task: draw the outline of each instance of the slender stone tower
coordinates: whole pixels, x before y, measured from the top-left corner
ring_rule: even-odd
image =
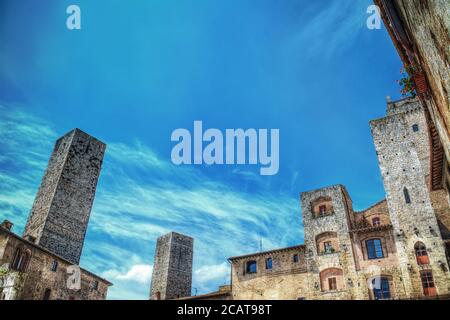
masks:
[[[57,140],[35,200],[24,231],[24,237],[75,264],[79,263],[87,227],[98,181],[106,145],[100,141],[78,129],[74,129]]]
[[[194,238],[173,232],[171,232],[158,238],[157,241],[151,287],[150,298],[154,300],[167,299],[174,299],[189,296],[191,295],[192,275],[193,247]]]
[[[386,193],[389,210],[395,236],[395,243],[402,276],[403,285],[406,297],[417,297],[431,295],[449,294],[449,285],[448,265],[445,252],[445,248],[435,210],[433,206],[429,183],[430,161],[430,140],[425,111],[419,100],[411,98],[388,103],[387,117],[371,121],[371,128]],[[415,253],[418,247],[427,252],[427,263],[418,260]]]

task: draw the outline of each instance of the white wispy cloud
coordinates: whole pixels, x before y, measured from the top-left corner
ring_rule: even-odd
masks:
[[[120,280],[131,281],[143,284],[149,284],[151,280],[152,273],[153,267],[152,265],[134,265],[125,273],[121,273],[116,270],[109,270],[103,273],[103,276],[113,281],[116,280]]]
[[[318,57],[323,61],[328,59],[339,53],[349,50],[362,32],[367,30],[365,22],[367,18],[366,7],[364,3],[352,0],[340,0],[338,1],[328,1],[326,4],[317,2],[317,6],[313,5],[308,8],[304,17],[300,22],[301,26],[294,32],[290,46],[295,47],[294,52],[301,52],[302,58],[313,58]],[[300,51],[297,49],[301,47]]]
[[[148,299],[151,269],[157,237],[170,231],[177,231],[194,237],[194,255],[193,288],[197,288],[199,294],[215,290],[229,278],[229,267],[226,261],[227,257],[257,251],[261,240],[265,250],[302,242],[302,234],[298,199],[282,192],[272,192],[250,174],[239,172],[231,173],[234,179],[248,181],[262,185],[258,192],[249,192],[228,180],[229,176],[211,178],[197,167],[178,167],[137,139],[128,144],[106,141],[108,145],[88,230],[81,262],[82,266],[108,278],[114,283],[108,296],[113,299]],[[23,228],[56,138],[65,132],[55,133],[51,124],[18,110],[3,107],[1,116],[7,119],[8,125],[0,127],[0,150],[4,151],[0,160],[0,207],[7,218],[16,222],[19,228]]]
[[[213,280],[226,281],[229,279],[230,273],[230,265],[226,262],[216,265],[209,265],[203,266],[197,269],[194,274],[194,277],[199,285],[207,284],[209,282]]]
[[[0,209],[6,218],[16,222],[18,229],[23,228],[28,213],[31,208],[38,186],[36,183],[43,175],[56,135],[50,124],[30,114],[0,104]]]

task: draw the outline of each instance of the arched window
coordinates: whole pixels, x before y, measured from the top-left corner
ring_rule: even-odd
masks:
[[[321,287],[322,291],[334,291],[343,289],[344,284],[343,283],[343,273],[341,269],[335,268],[329,268],[320,272]]]
[[[421,242],[417,242],[414,247],[415,251],[416,259],[418,264],[421,265],[429,264],[429,259],[427,249],[425,245]]]
[[[252,274],[257,272],[257,265],[256,261],[252,260],[253,261],[248,261],[246,264],[246,273],[248,274]]]
[[[43,297],[43,300],[50,300],[51,294],[51,290],[47,288],[48,289],[45,289]]]
[[[410,205],[411,201],[408,189],[405,186],[403,190],[405,201],[408,205],[409,203]]]
[[[383,255],[382,244],[381,239],[368,239],[370,240],[366,240],[366,244],[367,254],[368,259],[379,259],[384,257]]]
[[[317,251],[319,255],[325,254],[329,254],[337,252],[339,247],[339,243],[338,239],[337,234],[336,232],[325,232],[316,236],[316,243]]]
[[[21,250],[19,247],[16,251],[14,259],[12,266],[12,269],[17,271],[24,272],[26,271],[30,258],[31,254],[29,250]]]
[[[265,262],[266,266],[267,271],[268,270],[271,270],[272,268],[272,258],[267,258]]]

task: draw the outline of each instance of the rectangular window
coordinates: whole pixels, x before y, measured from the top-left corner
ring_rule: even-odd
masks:
[[[371,239],[366,241],[366,244],[368,259],[376,259],[383,258],[383,253],[381,241],[380,239]]]
[[[298,263],[299,259],[299,258],[298,254],[294,254],[293,257],[293,261],[294,263]]]
[[[322,215],[326,213],[326,206],[324,205],[320,205],[319,208],[319,213]]]
[[[54,259],[52,263],[51,270],[52,272],[56,272],[58,267],[58,262],[55,260]]]
[[[246,265],[246,273],[249,274],[256,273],[257,271],[257,265],[256,261],[248,261]]]
[[[329,289],[330,291],[337,290],[337,282],[335,277],[331,277],[333,278],[328,278],[328,283]]]
[[[382,223],[380,223],[380,218],[378,217],[376,217],[372,219],[372,222],[373,226],[378,226]]]
[[[328,241],[324,242],[324,252],[327,253],[332,253],[333,251],[332,245],[331,241]]]
[[[436,295],[436,290],[433,278],[432,271],[428,270],[424,271],[421,271],[420,276],[421,274],[421,278],[424,294],[424,295],[428,296],[432,296]]]
[[[266,268],[267,270],[271,270],[272,268],[272,258],[267,258],[266,261]]]

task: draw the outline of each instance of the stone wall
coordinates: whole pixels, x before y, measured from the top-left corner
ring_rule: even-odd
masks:
[[[293,247],[259,253],[247,256],[235,257],[229,259],[232,265],[231,275],[232,291],[233,299],[239,300],[246,299],[254,300],[259,299],[278,300],[280,299],[293,300],[307,297],[307,286],[306,263],[304,246]],[[246,268],[247,262],[255,261],[257,265],[256,272],[252,273],[246,272]],[[267,259],[272,259],[272,268],[266,268],[266,263]],[[299,258],[294,260],[295,255]]]
[[[3,286],[0,284],[0,297],[3,292],[3,299],[38,300],[42,300],[46,290],[50,290],[49,300],[101,300],[106,299],[108,288],[112,284],[106,280],[86,270],[81,268],[81,286],[80,290],[75,290],[69,289],[67,282],[69,278],[68,268],[73,265],[69,261],[52,253],[1,228],[0,229],[0,262],[3,272],[0,276]],[[14,270],[13,264],[18,249],[29,252],[30,256],[29,260],[24,270]],[[56,261],[57,267],[53,269]]]
[[[450,161],[450,93],[450,51],[449,47],[450,37],[450,4],[445,0],[396,0],[398,7],[412,41],[415,45],[420,64],[428,76],[428,80],[435,105],[430,110],[441,137],[441,140],[446,147],[447,157]]]
[[[152,279],[151,286],[150,298],[155,300],[162,299],[172,299],[191,296],[192,276],[193,248],[193,238],[178,233],[172,232],[158,238],[156,246]]]
[[[55,145],[45,174],[35,199],[23,236],[44,247],[75,264],[79,263],[87,227],[106,146],[105,144],[78,129],[74,129],[58,140]]]
[[[447,0],[373,0],[381,8],[386,26],[401,58],[406,65],[413,63],[419,65],[426,75],[430,93],[422,97],[431,115],[434,124],[437,130],[446,155],[447,161],[450,161],[450,59],[449,43],[450,39],[450,6]],[[399,23],[394,22],[390,10],[395,11],[394,15],[398,15]],[[395,6],[389,6],[392,2]],[[407,36],[402,36],[403,32]]]

